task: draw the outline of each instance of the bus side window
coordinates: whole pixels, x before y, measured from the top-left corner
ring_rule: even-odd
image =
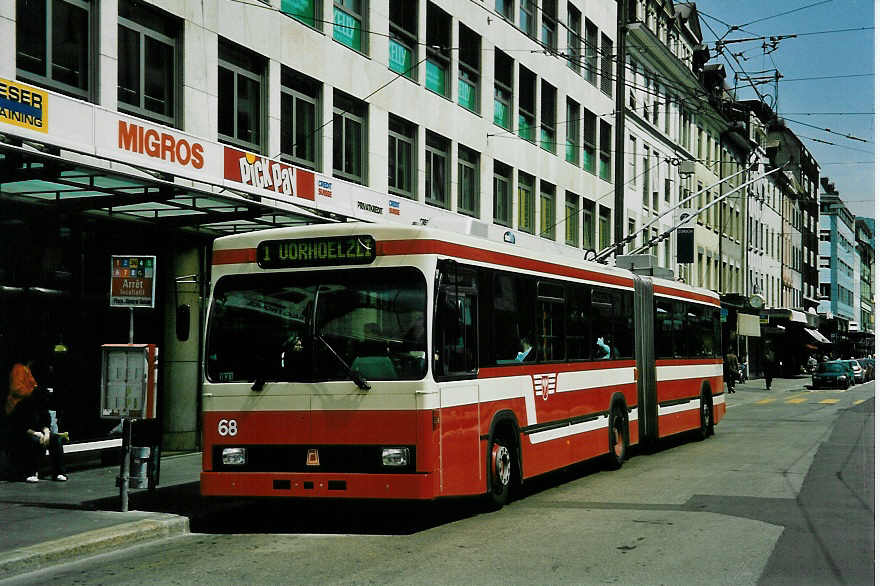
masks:
[[[592,351],[591,360],[609,360],[612,355],[613,336],[612,327],[613,316],[612,297],[610,291],[599,287],[593,287],[591,298],[591,345]]]

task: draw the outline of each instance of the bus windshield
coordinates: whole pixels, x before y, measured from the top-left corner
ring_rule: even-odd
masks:
[[[208,379],[213,382],[273,381],[310,382],[351,379],[347,366],[369,380],[413,380],[423,378],[426,373],[426,281],[416,268],[402,267],[238,275],[223,277],[216,284],[206,338],[206,366]]]

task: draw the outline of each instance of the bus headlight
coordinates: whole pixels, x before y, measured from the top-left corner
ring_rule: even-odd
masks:
[[[223,448],[222,453],[222,461],[223,465],[235,465],[239,466],[247,464],[247,457],[246,448],[240,447],[230,447],[228,448]]]
[[[391,466],[396,467],[407,466],[409,462],[409,449],[405,447],[392,447],[388,448],[382,448],[381,456],[383,466]]]

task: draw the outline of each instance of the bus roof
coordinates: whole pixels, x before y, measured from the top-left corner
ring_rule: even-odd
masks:
[[[494,241],[490,239],[454,233],[425,226],[406,226],[360,222],[348,222],[272,229],[219,237],[214,242],[214,264],[226,264],[236,262],[254,262],[240,260],[247,257],[247,251],[255,251],[258,245],[263,241],[357,234],[372,236],[377,243],[377,255],[422,254],[433,254],[540,272],[613,282],[619,285],[631,287],[634,279],[633,273],[625,269],[580,259],[572,255],[564,255],[554,251],[554,245],[550,243],[542,250],[535,250],[531,243],[527,246]],[[718,303],[718,295],[712,291],[690,286],[684,283],[653,277],[652,281],[655,292],[678,296],[690,297],[699,296],[710,302]]]

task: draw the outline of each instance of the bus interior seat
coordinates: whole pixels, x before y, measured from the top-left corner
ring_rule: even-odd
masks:
[[[356,370],[362,374],[366,379],[387,380],[392,380],[398,378],[395,368],[391,360],[388,356],[359,356],[354,359],[351,366],[352,370]]]

